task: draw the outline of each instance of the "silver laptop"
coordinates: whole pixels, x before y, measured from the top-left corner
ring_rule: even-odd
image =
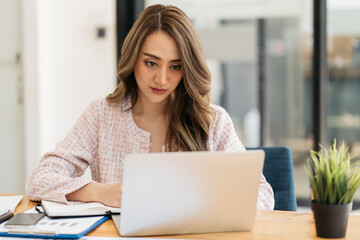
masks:
[[[115,216],[113,219],[121,236],[139,236],[180,234],[214,232],[247,231],[252,229],[254,224],[259,184],[264,161],[264,152],[257,150],[240,153],[212,152],[187,152],[167,153],[129,154],[124,161],[124,167],[122,188],[121,215]]]

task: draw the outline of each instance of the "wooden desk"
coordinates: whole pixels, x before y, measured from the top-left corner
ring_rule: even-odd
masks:
[[[253,230],[249,232],[214,233],[204,234],[199,234],[167,236],[162,236],[157,238],[190,239],[220,239],[222,240],[249,239],[265,240],[270,239],[290,239],[294,240],[301,239],[323,239],[316,237],[314,221],[311,213],[290,212],[282,211],[261,211],[257,214],[255,226]],[[114,224],[113,224],[112,220],[108,220],[90,233],[87,236],[108,236],[119,237]],[[360,215],[350,215],[346,239],[360,239]],[[36,203],[31,201],[25,196],[24,197],[16,209],[14,213],[22,212],[36,205]],[[0,194],[4,196],[10,194]]]

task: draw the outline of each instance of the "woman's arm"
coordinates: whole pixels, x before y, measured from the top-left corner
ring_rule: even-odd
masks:
[[[260,184],[258,194],[257,209],[262,210],[272,210],[274,209],[274,205],[275,203],[273,190],[269,183],[266,180],[263,174],[261,174]]]
[[[94,182],[90,180],[81,177],[88,166],[94,163],[97,156],[98,146],[99,113],[101,106],[101,101],[94,101],[86,110],[63,141],[59,143],[54,151],[46,154],[42,158],[38,167],[33,172],[27,182],[27,193],[30,199],[38,201],[43,200],[49,200],[66,203],[69,200],[75,200],[87,202],[95,200],[114,206],[119,204],[114,200],[121,189],[113,185],[108,185]]]
[[[67,200],[70,201],[94,202],[99,202],[105,205],[113,207],[121,207],[121,184],[115,184],[111,185],[102,183],[92,182],[85,186],[73,192],[66,195]]]

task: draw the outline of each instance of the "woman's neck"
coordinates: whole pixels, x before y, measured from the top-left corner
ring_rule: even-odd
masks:
[[[146,101],[140,97],[139,97],[136,103],[132,109],[133,114],[139,116],[146,118],[150,120],[151,119],[165,118],[166,112],[166,102],[160,103],[154,103],[147,101]]]
[[[138,127],[150,133],[150,141],[151,143],[150,152],[161,152],[164,145],[166,145],[166,139],[168,128],[168,121],[165,109],[166,109],[166,104],[157,104],[146,102],[146,105],[140,98],[138,100],[132,109],[133,118]]]

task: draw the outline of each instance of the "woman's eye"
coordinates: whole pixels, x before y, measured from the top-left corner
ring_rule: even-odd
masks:
[[[181,65],[179,64],[175,64],[177,65],[172,65],[171,68],[175,70],[180,70],[181,69]]]
[[[150,67],[154,67],[158,65],[154,62],[152,61],[145,61],[146,65]]]

